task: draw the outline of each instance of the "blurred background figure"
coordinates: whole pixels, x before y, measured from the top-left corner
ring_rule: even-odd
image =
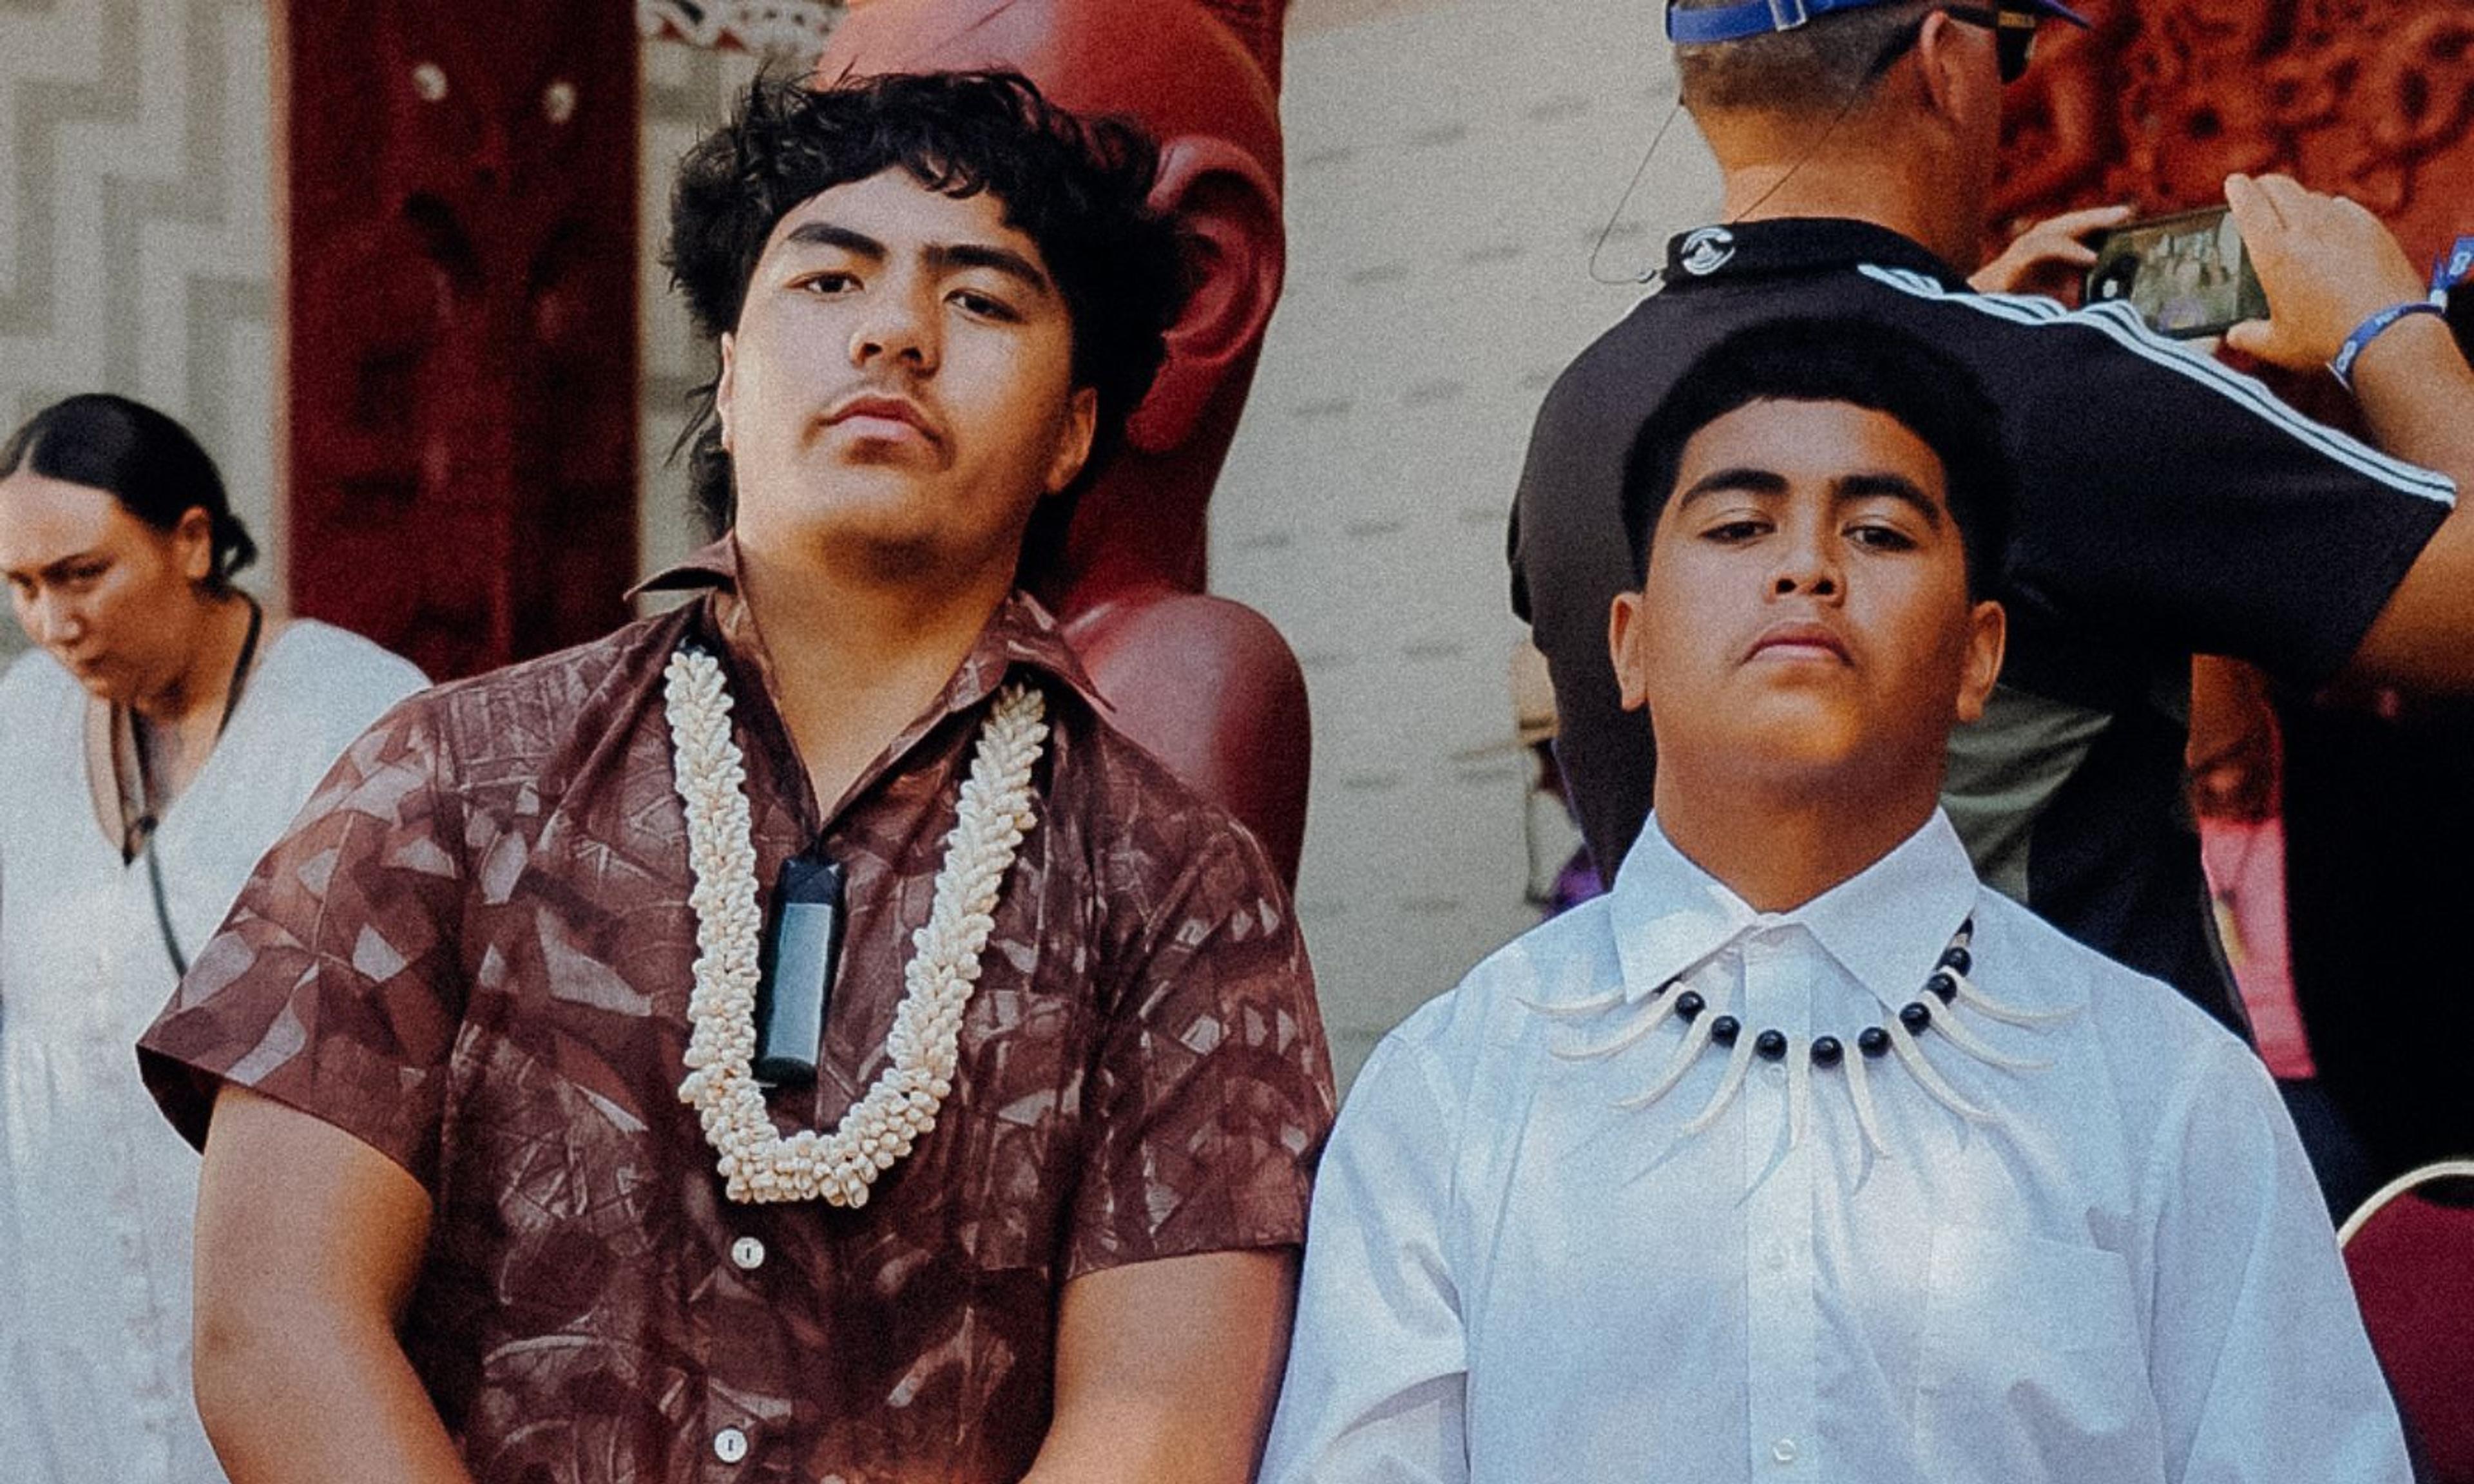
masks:
[[[1553,747],[1558,729],[1551,678],[1544,656],[1525,638],[1513,649],[1509,680],[1515,716],[1516,745],[1530,754],[1531,769],[1524,813],[1524,831],[1529,866],[1527,900],[1540,910],[1541,919],[1553,917],[1604,893],[1604,885],[1589,853]]]
[[[390,705],[425,683],[415,667],[358,636],[314,621],[279,622],[230,580],[256,553],[207,454],[178,421],[118,395],[74,395],[40,412],[0,447],[0,560],[17,621],[36,646],[0,676],[0,1453],[12,1480],[196,1481],[221,1478],[190,1395],[190,1233],[198,1162],[146,1098],[131,1050],[263,853],[346,745]]]

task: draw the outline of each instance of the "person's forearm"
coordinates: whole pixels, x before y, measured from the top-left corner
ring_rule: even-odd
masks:
[[[1123,1434],[1106,1448],[1067,1445],[1053,1435],[1021,1484],[1246,1484],[1252,1477],[1259,1448],[1232,1445],[1225,1439],[1178,1439],[1154,1433]]]
[[[1026,1484],[1246,1484],[1254,1474],[1280,1386],[1297,1280],[1297,1254],[1292,1248],[1210,1253],[1133,1263],[1084,1276],[1066,1285],[1060,1304],[1055,1412]]]
[[[2474,498],[2474,371],[2459,351],[2447,324],[2436,316],[2414,315],[2396,323],[2365,349],[2353,374],[2359,401],[2377,445],[2393,456],[2453,477],[2461,485],[2461,513]]]
[[[2458,351],[2447,326],[2434,316],[2417,315],[2399,322],[2367,347],[2355,368],[2355,387],[2373,439],[2385,452],[2455,479],[2461,494],[2366,635],[2348,671],[2357,680],[2426,691],[2461,693],[2474,691],[2474,371]]]
[[[264,1311],[216,1318],[201,1307],[194,1368],[197,1401],[206,1431],[232,1484],[326,1484],[348,1479],[360,1484],[471,1484],[452,1441],[392,1332],[323,1312]]]

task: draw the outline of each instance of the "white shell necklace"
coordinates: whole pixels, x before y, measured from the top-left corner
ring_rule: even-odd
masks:
[[[912,934],[913,954],[905,970],[906,991],[885,1043],[887,1065],[830,1136],[805,1128],[785,1138],[775,1130],[752,1067],[762,925],[743,758],[730,731],[731,698],[715,657],[690,645],[673,654],[666,672],[666,711],[674,746],[674,778],[686,811],[697,947],[681,1100],[696,1108],[731,1200],[749,1203],[823,1199],[836,1206],[861,1207],[873,1182],[932,1130],[956,1071],[960,1020],[975,985],[1000,889],[1024,837],[1034,826],[1030,777],[1048,733],[1040,690],[1018,682],[1003,689],[983,725],[934,885],[930,920]]]

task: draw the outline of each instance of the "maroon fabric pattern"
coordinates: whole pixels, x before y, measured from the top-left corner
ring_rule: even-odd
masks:
[[[1030,1466],[1050,1419],[1055,1300],[1066,1280],[1125,1262],[1302,1241],[1311,1164],[1331,1120],[1330,1069],[1299,937],[1284,893],[1253,839],[1105,724],[1069,650],[1034,602],[1009,599],[945,690],[826,820],[768,698],[762,644],[730,589],[726,546],[690,576],[719,590],[597,643],[414,697],[356,742],[256,874],[139,1050],[147,1081],[177,1126],[200,1139],[218,1081],[240,1083],[342,1128],[411,1171],[435,1202],[429,1256],[407,1320],[406,1349],[482,1480],[1013,1480]],[[729,1205],[692,1110],[679,1102],[695,929],[660,678],[671,650],[691,637],[718,649],[730,676],[764,892],[786,858],[818,836],[849,873],[849,925],[816,1089],[773,1096],[777,1126],[831,1128],[875,1075],[986,702],[1010,673],[1042,684],[1053,734],[1034,777],[1040,817],[1008,875],[961,1035],[961,1073],[935,1128],[860,1208]],[[725,1427],[745,1432],[746,1457],[725,1464],[714,1444]],[[731,1255],[746,1236],[764,1247],[752,1269]]]

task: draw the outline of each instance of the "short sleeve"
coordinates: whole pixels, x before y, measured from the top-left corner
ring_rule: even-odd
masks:
[[[1456,1484],[1467,1477],[1466,1328],[1444,1236],[1457,1118],[1427,1054],[1397,1032],[1375,1048],[1355,1083],[1319,1176],[1287,1370],[1260,1477],[1264,1484]]]
[[[462,1016],[464,986],[455,939],[464,880],[460,812],[439,780],[450,771],[429,704],[418,697],[391,710],[343,753],[286,834],[260,862],[218,933],[201,949],[171,1001],[138,1043],[139,1065],[149,1090],[184,1138],[203,1146],[215,1093],[223,1083],[241,1086],[319,1118],[371,1145],[434,1190],[447,1071]]]
[[[2317,684],[2341,669],[2455,501],[2452,481],[2393,458],[2289,408],[2264,385],[2186,346],[2151,334],[2122,305],[2066,314],[2043,301],[1964,294],[1950,298],[1947,342],[1969,348],[2000,404],[2023,488],[2009,577],[2030,606],[2051,605],[2088,634],[2141,651],[2233,655],[2295,684]]]
[[[2211,1036],[2207,1055],[2183,1081],[2146,1182],[2153,1220],[2150,1368],[2171,1479],[2195,1481],[2351,1480],[2406,1482],[2412,1474],[2396,1408],[2369,1345],[2322,1198],[2282,1103],[2256,1057],[2228,1039]]]
[[[1205,817],[1185,864],[1154,895],[1136,888],[1121,895],[1114,910],[1141,925],[1123,964],[1106,972],[1112,989],[1086,1093],[1087,1158],[1075,1205],[1067,1278],[1127,1263],[1206,1252],[1297,1245],[1304,1240],[1312,1170],[1332,1120],[1332,1075],[1303,945],[1286,894],[1253,837],[1217,814]]]

